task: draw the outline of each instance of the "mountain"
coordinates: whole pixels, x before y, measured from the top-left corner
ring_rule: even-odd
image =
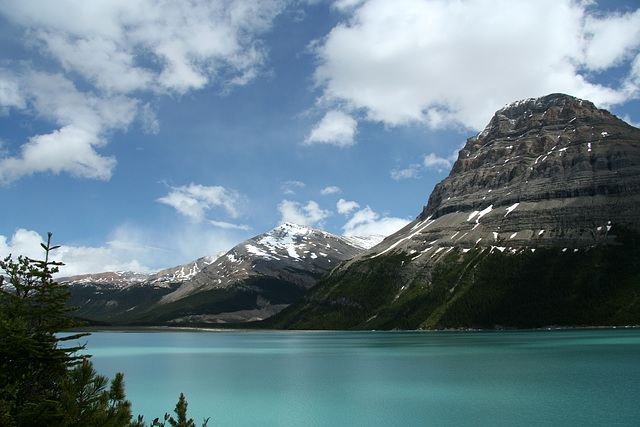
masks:
[[[79,275],[57,279],[58,283],[69,285],[72,295],[67,305],[79,308],[74,314],[79,317],[95,322],[132,321],[137,318],[138,313],[153,306],[164,295],[171,292],[198,273],[202,268],[216,260],[221,255],[202,257],[188,264],[162,270],[156,273],[140,273],[124,271],[120,272],[109,272]]]
[[[337,236],[315,228],[285,223],[270,231],[243,242],[230,250],[171,293],[164,296],[146,318],[150,321],[192,323],[196,322],[213,323],[259,320],[271,316],[297,300],[327,272],[343,261],[349,259],[380,242],[383,236],[355,237]]]
[[[640,323],[640,268],[633,254],[640,255],[640,131],[588,101],[561,94],[553,94],[541,98],[518,101],[497,111],[484,131],[468,139],[448,177],[436,185],[420,215],[412,223],[369,250],[342,264],[317,284],[302,300],[266,323],[276,328],[383,329],[507,327],[539,327],[547,325],[590,325]]]
[[[337,236],[314,228],[286,223],[266,233],[250,239],[219,255],[201,258],[189,264],[150,274],[124,272],[96,274],[60,279],[59,282],[70,285],[72,293],[71,305],[80,307],[76,314],[89,320],[116,323],[213,323],[257,320],[273,315],[299,298],[325,273],[341,262],[352,257],[380,242],[383,236],[357,237]]]

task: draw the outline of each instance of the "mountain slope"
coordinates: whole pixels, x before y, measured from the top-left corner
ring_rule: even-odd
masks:
[[[90,274],[61,278],[58,282],[69,286],[71,291],[71,298],[67,304],[78,308],[74,315],[91,321],[112,322],[116,321],[121,322],[135,320],[139,312],[149,308],[159,301],[161,297],[177,289],[182,283],[195,275],[203,268],[217,259],[219,255],[202,257],[188,264],[167,269],[154,273],[116,272],[110,272]]]
[[[381,235],[362,238],[337,236],[313,228],[286,223],[266,233],[252,238],[217,256],[203,257],[189,264],[151,274],[125,273],[105,273],[67,278],[59,281],[70,285],[72,293],[71,305],[80,307],[76,315],[92,320],[119,323],[125,322],[160,323],[195,323],[239,322],[269,317],[298,299],[325,273],[341,262],[382,241]]]
[[[150,321],[193,322],[232,322],[257,320],[271,316],[297,300],[323,275],[339,263],[354,256],[382,241],[382,236],[372,236],[363,238],[338,236],[309,227],[286,223],[266,233],[255,237],[237,245],[171,293],[164,296],[145,318]]]
[[[303,300],[268,322],[268,326],[282,328],[420,328],[510,326],[525,327],[542,326],[547,322],[565,324],[631,320],[640,323],[640,313],[631,319],[625,313],[639,305],[640,281],[637,263],[628,263],[618,269],[620,280],[614,284],[621,287],[606,293],[601,288],[609,286],[604,270],[610,273],[617,259],[630,259],[624,254],[637,252],[637,234],[640,230],[640,131],[589,102],[561,94],[553,94],[545,97],[516,102],[498,111],[483,132],[468,139],[448,177],[435,187],[426,206],[416,220],[375,247],[342,264],[307,294]],[[468,311],[485,312],[484,306],[493,306],[493,313],[501,313],[508,304],[525,311],[528,297],[555,300],[554,304],[569,306],[578,302],[572,315],[539,317],[535,322],[516,320],[516,316],[453,316],[463,303]],[[581,293],[589,287],[593,288],[591,294],[601,296],[600,305],[609,306],[608,316],[592,314],[598,304]],[[507,293],[494,289],[497,282],[516,285]],[[533,305],[542,312],[550,304],[542,300]],[[499,265],[509,265],[501,279],[497,272]],[[549,287],[549,292],[541,295],[535,284]],[[572,288],[559,296],[550,290]],[[602,268],[594,270],[592,263],[600,263]],[[564,263],[575,269],[563,270]]]

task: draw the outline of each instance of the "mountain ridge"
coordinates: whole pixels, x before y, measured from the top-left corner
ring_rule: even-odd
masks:
[[[382,236],[356,237],[337,236],[315,228],[285,222],[272,230],[247,240],[220,254],[202,257],[188,264],[161,270],[155,273],[109,272],[60,278],[59,282],[69,285],[72,291],[71,305],[79,307],[78,315],[91,321],[164,323],[169,322],[239,322],[257,319],[275,314],[299,297],[333,266],[382,240]],[[202,297],[201,293],[215,296],[212,301]]]

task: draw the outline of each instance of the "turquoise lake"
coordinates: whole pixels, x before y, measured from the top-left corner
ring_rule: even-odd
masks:
[[[580,426],[640,425],[640,329],[612,330],[467,332],[97,332],[86,338],[87,350],[99,372],[112,379],[116,371],[125,373],[127,398],[132,401],[134,414],[142,414],[147,422],[173,411],[180,393],[184,393],[189,404],[189,414],[199,426],[205,416],[211,418],[208,426],[393,426],[565,425]]]

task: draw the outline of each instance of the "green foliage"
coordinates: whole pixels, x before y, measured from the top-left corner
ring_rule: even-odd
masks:
[[[177,420],[172,417],[168,414],[165,414],[164,419],[165,422],[160,422],[158,418],[154,419],[152,426],[164,427],[166,422],[173,427],[197,427],[192,418],[187,419],[187,409],[188,403],[187,403],[183,393],[181,393],[177,404],[174,411],[177,417]],[[203,421],[202,427],[206,427],[210,418],[208,418]]]
[[[82,363],[70,371],[62,383],[60,394],[60,401],[63,411],[63,425],[70,426],[105,426],[114,427],[131,425],[131,403],[125,399],[123,374],[117,373],[107,391],[108,379],[104,376],[98,375],[91,362],[85,359]]]
[[[89,334],[72,334],[60,339],[56,334],[81,323],[66,315],[75,308],[67,308],[65,304],[69,299],[68,287],[54,282],[52,275],[57,272],[61,263],[49,260],[50,252],[58,247],[50,244],[51,236],[49,232],[47,244],[42,246],[45,251],[45,259],[41,261],[19,256],[17,262],[10,256],[0,262],[4,274],[0,275],[0,426],[70,426],[141,427],[146,426],[141,416],[132,422],[131,404],[125,397],[123,374],[118,373],[111,382],[104,376],[98,374],[86,356],[75,355],[85,346],[60,346],[61,342],[78,339]],[[187,403],[182,393],[176,409],[177,421],[167,415],[165,417],[173,427],[195,426],[192,420],[186,420]]]
[[[640,239],[638,234],[617,229],[618,237],[616,245],[604,245],[576,252],[553,248],[538,248],[534,251],[528,249],[515,254],[492,253],[478,265],[473,286],[450,305],[439,321],[438,327],[492,328],[497,327],[534,328],[553,325],[566,326],[587,326],[640,324]]]
[[[48,243],[42,246],[45,251],[45,260],[34,260],[20,256],[16,262],[9,256],[0,262],[4,274],[0,278],[0,311],[0,409],[4,418],[14,420],[16,424],[34,423],[38,425],[49,419],[59,419],[60,411],[58,397],[58,387],[69,368],[79,361],[79,357],[73,355],[83,347],[60,347],[59,342],[67,340],[76,340],[85,334],[78,334],[63,338],[57,338],[56,333],[77,325],[77,321],[65,314],[71,310],[64,306],[70,295],[66,287],[55,282],[52,278],[60,263],[49,260],[50,251],[56,248],[50,245],[50,233]]]
[[[285,329],[380,329],[515,328],[534,328],[552,326],[640,325],[640,233],[615,227],[608,234],[616,236],[615,242],[577,251],[552,247],[526,248],[514,254],[477,248],[465,253],[455,250],[421,268],[413,265],[406,255],[398,254],[379,256],[356,263],[346,270],[334,273],[322,279],[302,299],[275,316],[262,322],[263,327]]]
[[[309,290],[303,299],[287,308],[277,315],[264,321],[262,326],[267,328],[300,329],[359,329],[371,316],[391,302],[406,280],[403,274],[403,266],[410,260],[406,254],[401,253],[380,256],[356,263],[345,272],[334,273],[324,277],[313,287]]]

